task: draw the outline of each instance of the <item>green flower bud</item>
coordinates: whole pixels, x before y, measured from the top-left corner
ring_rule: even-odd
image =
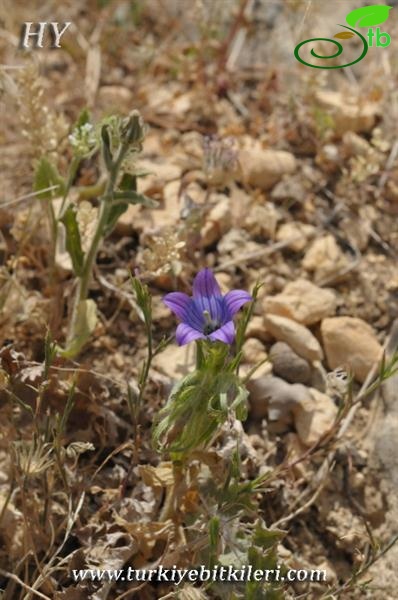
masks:
[[[134,110],[127,119],[125,119],[123,124],[122,131],[122,135],[123,141],[125,141],[136,147],[140,148],[145,135],[145,126],[142,118],[140,114],[137,110]]]

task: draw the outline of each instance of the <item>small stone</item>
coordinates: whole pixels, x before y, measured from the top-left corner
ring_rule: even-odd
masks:
[[[252,199],[250,195],[242,188],[233,182],[229,186],[229,196],[231,200],[231,211],[234,224],[235,223],[242,223],[252,203]]]
[[[259,251],[263,246],[253,241],[252,240],[250,234],[243,229],[233,228],[226,233],[220,241],[217,247],[220,256],[228,254],[232,257],[239,257],[243,254]]]
[[[349,263],[347,258],[338,245],[333,235],[326,235],[314,241],[313,242],[303,258],[302,265],[307,271],[314,272],[314,279],[317,284],[337,277],[342,278]]]
[[[144,228],[144,224],[142,219],[143,211],[141,205],[129,205],[127,209],[119,218],[116,224],[115,229],[115,233],[120,236],[126,236],[130,235],[134,229],[138,231],[142,230]]]
[[[102,110],[111,110],[122,111],[126,110],[130,111],[134,103],[133,94],[127,87],[109,85],[111,86],[103,86],[99,88],[97,101]]]
[[[194,344],[181,346],[169,346],[162,352],[153,358],[152,366],[154,369],[159,371],[173,381],[179,379],[193,369],[195,364],[194,349]]]
[[[359,132],[369,132],[373,128],[378,111],[378,105],[375,103],[361,101],[360,97],[348,96],[340,92],[328,90],[317,90],[315,97],[316,101],[330,114],[334,122],[336,133],[341,135],[348,131]]]
[[[356,248],[362,252],[366,250],[369,242],[370,232],[370,228],[368,220],[360,214],[358,215],[346,216],[342,218],[339,224],[339,228],[344,233],[346,238],[352,246]]]
[[[385,505],[384,501],[383,496],[380,490],[376,489],[371,485],[366,485],[364,491],[364,502],[367,516],[371,522],[374,527],[380,526],[385,519]]]
[[[241,376],[246,376],[253,367],[263,361],[263,364],[260,365],[252,375],[254,380],[263,376],[271,374],[272,370],[270,363],[267,360],[267,353],[261,341],[255,338],[248,338],[245,342],[242,348],[243,353],[242,362],[240,373]]]
[[[145,177],[139,178],[139,189],[140,193],[149,194],[156,192],[161,192],[166,184],[172,181],[178,180],[181,176],[181,167],[177,165],[164,161],[158,160],[156,162],[148,159],[142,159],[139,163],[139,170],[148,174]]]
[[[204,205],[206,201],[206,195],[207,193],[201,185],[195,181],[191,181],[185,188],[183,194],[183,198],[187,199],[197,205]],[[213,195],[211,193],[209,200],[211,203]],[[195,172],[191,171],[192,176],[195,176]],[[185,174],[184,179],[189,175]]]
[[[224,272],[217,272],[217,274],[216,278],[221,290],[222,294],[224,295],[233,288],[233,279],[230,273]]]
[[[289,152],[268,149],[264,149],[259,145],[253,145],[252,147],[241,151],[240,156],[240,163],[242,167],[245,181],[250,185],[266,190],[271,188],[286,174],[290,174],[295,171],[297,164],[294,155]]]
[[[369,142],[362,137],[352,131],[348,131],[344,133],[342,140],[342,147],[345,152],[347,156],[366,156],[371,153],[373,149]]]
[[[263,318],[255,315],[251,317],[251,318],[247,327],[245,335],[246,335],[246,338],[256,338],[262,341],[268,341],[269,337],[264,325]],[[231,289],[230,285],[227,290]],[[219,275],[217,274],[217,280]]]
[[[267,354],[263,345],[261,341],[255,338],[251,338],[246,340],[244,344],[242,349],[243,353],[243,361],[254,365],[259,362],[267,358]]]
[[[270,375],[251,380],[246,384],[249,391],[250,413],[253,418],[263,418],[267,417],[272,421],[280,421],[282,424],[287,425],[292,423],[292,409],[295,404],[305,397],[305,387],[298,384],[292,385],[277,377]]]
[[[313,388],[308,388],[306,396],[301,398],[299,402],[295,403],[292,409],[294,417],[294,421],[295,427],[301,442],[307,446],[311,446],[317,442],[323,435],[330,431],[335,421],[338,410],[333,401],[326,395]]]
[[[112,359],[115,366],[119,369],[123,369],[123,368],[125,365],[125,360],[123,355],[119,352],[115,352],[112,356]]]
[[[253,205],[250,209],[244,220],[244,228],[251,233],[252,236],[265,239],[274,238],[278,221],[280,217],[279,213],[271,202],[264,205]]]
[[[304,279],[300,279],[286,285],[282,293],[271,297],[266,297],[264,304],[265,312],[287,317],[305,325],[310,325],[318,322],[324,318],[333,315],[336,309],[336,298],[334,292],[330,290],[321,288]]]
[[[222,194],[217,194],[212,197],[216,204],[207,215],[205,223],[201,230],[201,247],[205,248],[220,240],[223,235],[231,228],[232,222],[230,200],[228,197]]]
[[[382,349],[371,326],[361,319],[350,317],[335,317],[322,320],[321,328],[321,334],[328,364],[331,370],[341,367],[348,368],[353,374],[358,381],[363,382],[374,365],[377,365],[381,357]]]
[[[335,173],[341,169],[341,164],[343,159],[342,154],[338,146],[334,144],[326,144],[318,150],[315,159],[315,163],[319,168],[321,172],[330,176]]]
[[[308,243],[308,241],[313,235],[315,231],[315,227],[311,225],[298,222],[291,222],[281,225],[279,228],[276,235],[276,240],[280,242],[288,242],[286,247],[293,252],[299,253],[305,249]]]
[[[288,318],[276,315],[267,314],[264,318],[264,322],[267,329],[277,340],[285,342],[300,356],[311,362],[317,360],[322,360],[323,356],[322,349],[318,341],[312,333],[304,326]]]
[[[173,99],[170,109],[171,113],[179,116],[183,116],[191,109],[192,105],[193,97],[191,90],[186,93],[180,95]]]
[[[311,370],[310,366],[306,360],[299,356],[284,342],[276,342],[271,348],[269,355],[273,368],[274,373],[283,379],[291,383],[308,383],[311,377]]]
[[[286,431],[293,422],[300,440],[305,446],[311,446],[332,428],[336,418],[338,410],[333,401],[326,395],[313,388],[309,388],[301,384],[290,384],[275,376],[265,376],[248,383],[251,416],[255,418],[267,418],[274,432]]]
[[[300,203],[304,202],[306,194],[306,190],[303,184],[303,177],[302,174],[296,176],[296,175],[285,177],[273,187],[271,194],[271,199],[276,202],[282,202],[287,201],[290,203]]]
[[[194,131],[190,131],[183,134],[178,137],[178,145],[176,140],[172,141],[173,149],[173,162],[181,167],[183,171],[191,170],[195,168],[201,169],[203,160],[203,136],[198,132]]]
[[[391,180],[387,181],[385,194],[388,201],[387,208],[388,212],[395,215],[398,214],[398,182]]]

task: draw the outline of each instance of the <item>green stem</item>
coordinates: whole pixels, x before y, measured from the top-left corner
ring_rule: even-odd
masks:
[[[151,364],[152,363],[153,355],[152,337],[151,324],[146,322],[147,338],[148,342],[147,351],[147,356],[140,381],[139,389],[138,404],[140,408],[147,381]]]
[[[112,205],[112,200],[119,171],[128,148],[130,144],[126,143],[120,147],[116,160],[113,163],[109,173],[108,182],[104,194],[100,203],[99,215],[96,230],[88,252],[84,262],[82,274],[78,280],[67,339],[68,344],[74,339],[79,306],[81,302],[87,299],[93,268],[100,242],[102,241]]]
[[[79,198],[79,200],[83,200],[87,199],[96,198],[104,194],[105,186],[107,178],[102,175],[99,180],[93,185],[83,186],[75,188]]]
[[[57,239],[57,221],[55,215],[54,208],[51,200],[45,200],[46,212],[48,220],[50,232],[50,241],[51,245],[50,258],[50,282],[53,282],[54,278],[55,268],[56,253]]]
[[[69,170],[64,192],[60,209],[59,214],[59,219],[61,219],[65,211],[66,207],[66,201],[71,187],[74,179],[76,175],[77,170],[80,163],[80,159],[75,156],[72,160]]]
[[[204,355],[204,349],[203,347],[202,340],[197,340],[196,343],[196,370],[199,370],[203,366],[205,358]]]
[[[50,273],[50,282],[54,281],[56,261],[56,257],[58,234],[58,220],[63,214],[67,197],[78,167],[80,161],[78,158],[74,157],[71,163],[67,181],[62,200],[58,218],[55,213],[53,204],[51,200],[46,201],[46,211],[50,229],[51,244]]]

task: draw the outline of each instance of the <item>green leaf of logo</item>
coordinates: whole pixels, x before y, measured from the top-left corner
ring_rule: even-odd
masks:
[[[352,11],[346,16],[347,23],[353,27],[372,27],[384,23],[388,18],[391,6],[379,5],[372,5],[359,8]]]

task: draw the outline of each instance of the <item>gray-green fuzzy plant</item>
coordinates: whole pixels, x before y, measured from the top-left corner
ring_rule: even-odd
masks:
[[[36,168],[35,189],[41,201],[45,203],[51,235],[51,258],[50,262],[54,273],[56,251],[61,235],[65,237],[66,250],[69,254],[75,279],[74,296],[69,318],[65,348],[59,348],[59,353],[65,357],[72,358],[77,355],[90,338],[97,321],[95,301],[89,297],[89,288],[98,251],[104,239],[111,233],[119,218],[127,209],[129,204],[139,204],[149,207],[157,206],[155,202],[144,195],[137,192],[137,179],[139,175],[135,170],[134,159],[141,151],[146,129],[139,113],[134,110],[129,117],[123,118],[114,116],[106,119],[96,126],[91,123],[88,112],[83,110],[69,138],[73,154],[67,177],[63,178],[48,158],[43,157]],[[89,239],[87,248],[83,248],[82,237],[78,219],[79,204],[70,198],[71,188],[81,161],[97,155],[102,158],[103,172],[96,185],[78,189],[80,199],[94,198],[99,200],[92,234]],[[54,199],[61,196],[62,200],[58,210]]]

